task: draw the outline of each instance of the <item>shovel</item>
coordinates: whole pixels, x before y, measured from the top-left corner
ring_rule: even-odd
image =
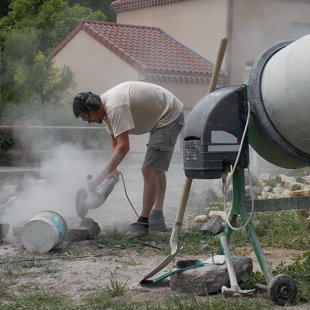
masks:
[[[186,177],[181,198],[180,203],[177,210],[177,213],[174,225],[172,229],[170,240],[171,254],[164,259],[158,266],[143,278],[140,282],[141,285],[147,282],[146,280],[153,276],[161,270],[166,266],[174,259],[180,248],[179,245],[179,236],[181,228],[186,206],[192,182],[192,179]],[[223,38],[220,43],[220,44],[214,69],[210,83],[208,91],[209,94],[215,90],[219,74],[222,64],[228,40],[227,38]]]
[[[203,261],[197,260],[182,260],[177,262],[176,267],[172,269],[166,273],[152,280],[147,280],[143,283],[150,283],[155,284],[169,277],[175,273],[204,266],[206,264],[213,264],[220,265],[224,264],[225,260],[225,256],[223,255],[214,255],[216,256],[211,255],[213,256]]]
[[[221,290],[223,295],[226,296],[248,296],[253,295],[256,290],[255,289],[247,290],[243,290],[239,287],[233,265],[232,264],[231,260],[227,243],[227,239],[226,236],[221,236],[220,240],[226,260],[227,269],[230,281],[231,287],[229,288],[225,287],[227,286],[222,286]]]

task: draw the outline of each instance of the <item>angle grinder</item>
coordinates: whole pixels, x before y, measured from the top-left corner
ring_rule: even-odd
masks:
[[[85,218],[87,214],[89,209],[95,209],[99,207],[103,204],[114,188],[115,185],[119,180],[118,174],[117,177],[107,178],[100,184],[99,184],[94,192],[90,192],[85,188],[80,188],[77,193],[75,201],[76,212],[81,219]]]

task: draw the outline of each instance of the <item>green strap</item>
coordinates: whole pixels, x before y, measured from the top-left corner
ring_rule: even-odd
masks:
[[[167,278],[173,274],[177,272],[181,272],[187,270],[199,267],[204,266],[204,263],[200,261],[196,261],[193,265],[187,267],[181,268],[174,268],[170,270],[170,271],[159,277],[153,280],[153,283],[157,283]]]

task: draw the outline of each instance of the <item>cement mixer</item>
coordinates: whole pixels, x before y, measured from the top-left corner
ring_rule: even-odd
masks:
[[[310,134],[309,136],[310,124],[309,120],[310,112],[310,90],[309,86],[310,76],[310,34],[294,42],[286,41],[280,42],[273,45],[264,51],[256,60],[254,64],[249,78],[248,89],[248,99],[250,103],[251,115],[251,119],[249,129],[249,137],[251,146],[265,159],[277,166],[287,168],[298,168],[310,165]]]
[[[268,285],[264,287],[268,292],[272,300],[279,305],[293,302],[297,294],[297,287],[295,281],[287,275],[280,275],[273,277],[271,270],[262,250],[248,212],[245,206],[245,191],[244,170],[249,164],[249,144],[265,159],[276,166],[293,169],[310,166],[310,89],[309,85],[310,77],[310,34],[295,41],[281,41],[269,47],[255,60],[247,84],[225,87],[217,89],[199,101],[189,114],[184,129],[184,165],[185,175],[191,179],[211,179],[222,178],[225,185],[227,175],[231,172],[233,187],[233,204],[224,233],[229,241],[238,217],[242,220],[259,263]],[[223,251],[219,245],[219,253]],[[254,201],[252,204],[254,212]]]

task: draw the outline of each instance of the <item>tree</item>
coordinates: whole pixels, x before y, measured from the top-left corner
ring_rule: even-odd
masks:
[[[12,31],[7,38],[3,53],[3,59],[6,64],[7,68],[3,76],[3,97],[6,103],[11,105],[24,104],[30,105],[29,107],[37,109],[43,104],[48,103],[57,103],[63,95],[67,88],[71,86],[73,82],[72,78],[72,74],[68,68],[61,68],[53,67],[50,59],[37,49],[39,43],[37,31],[24,32]]]
[[[110,8],[110,4],[115,0],[68,0],[70,6],[77,4],[79,4],[82,6],[90,8],[95,11],[96,11],[98,10],[103,11],[107,18],[107,21],[111,22],[115,22],[116,20],[116,13]]]
[[[94,19],[103,21],[107,19],[102,11],[94,11],[90,8],[84,7],[78,4],[69,7],[68,1],[62,0],[48,0],[44,1],[38,0],[14,0],[10,3],[8,14],[0,20],[0,35],[5,37],[5,33],[13,29],[15,30],[26,31],[30,29],[34,29],[38,31],[39,42],[38,49],[46,54],[48,52],[60,42],[78,23],[80,19]]]
[[[0,57],[1,80],[0,81],[0,109],[2,113],[5,105],[13,105],[32,102],[39,106],[47,102],[56,101],[64,95],[65,91],[73,82],[72,74],[68,68],[53,68],[49,56],[51,50],[68,35],[69,32],[79,23],[80,19],[92,19],[105,21],[106,17],[102,11],[94,11],[91,9],[77,4],[70,6],[67,0],[11,0],[9,5],[7,15],[0,19],[0,40],[1,44]]]
[[[1,0],[0,5],[0,18],[1,18],[7,14],[8,12],[9,4],[13,1],[9,0]]]

